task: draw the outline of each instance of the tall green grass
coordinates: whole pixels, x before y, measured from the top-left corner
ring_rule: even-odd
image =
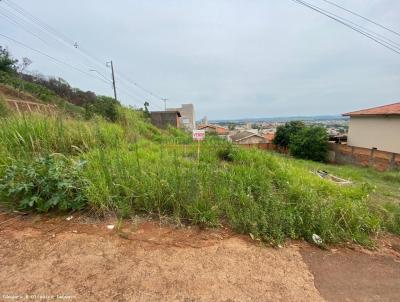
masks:
[[[90,209],[100,214],[115,212],[124,217],[139,213],[171,217],[179,223],[189,223],[205,226],[216,226],[227,224],[237,231],[266,241],[281,242],[286,238],[311,240],[312,234],[318,234],[326,243],[351,241],[367,245],[371,235],[384,231],[399,232],[400,212],[398,204],[392,202],[388,204],[373,198],[378,186],[396,187],[400,178],[395,172],[379,174],[370,170],[351,167],[336,167],[291,159],[280,155],[259,150],[239,149],[214,137],[201,143],[200,159],[197,155],[197,144],[189,143],[191,136],[175,128],[164,131],[155,128],[138,112],[123,108],[118,122],[113,124],[102,120],[82,121],[57,117],[47,118],[39,116],[0,118],[1,161],[0,178],[7,167],[17,161],[30,163],[31,159],[54,153],[61,153],[68,157],[85,163],[80,174],[86,185],[81,191]],[[329,169],[340,176],[350,178],[355,182],[349,186],[339,186],[310,173],[317,168]],[[397,192],[394,188],[393,195],[398,197]]]
[[[102,120],[86,122],[72,119],[66,119],[61,116],[57,117],[49,117],[45,118],[40,115],[29,115],[20,117],[16,115],[9,118],[0,119],[0,131],[1,149],[3,154],[32,156],[40,154],[53,153],[75,154],[78,152],[83,152],[95,147],[107,146],[116,148],[123,139],[123,130],[119,125],[108,123]]]
[[[297,165],[293,160],[256,150],[233,150],[233,162],[221,162],[218,156],[218,151],[207,153],[196,162],[193,147],[185,158],[182,150],[168,151],[157,145],[143,147],[138,144],[137,149],[97,150],[84,154],[88,164],[85,177],[92,180],[86,191],[92,208],[106,212],[112,210],[120,211],[121,215],[129,215],[136,212],[171,216],[178,220],[208,226],[215,226],[226,222],[239,232],[250,233],[263,240],[280,241],[287,237],[309,239],[316,232],[328,242],[337,242],[348,240],[364,243],[368,241],[369,234],[375,233],[383,227],[379,215],[371,211],[366,198],[372,187],[362,184],[346,187],[341,187],[319,178],[303,167]]]

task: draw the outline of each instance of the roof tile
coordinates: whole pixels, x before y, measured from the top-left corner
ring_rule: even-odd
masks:
[[[345,116],[361,116],[382,115],[400,115],[400,102],[396,103],[382,106],[356,111],[351,112],[343,114]]]

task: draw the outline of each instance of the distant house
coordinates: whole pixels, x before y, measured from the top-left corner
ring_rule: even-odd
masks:
[[[191,131],[195,129],[196,127],[195,117],[195,113],[193,104],[182,104],[180,108],[168,108],[167,111],[177,111],[181,114],[180,119],[180,127],[184,128]]]
[[[178,128],[180,127],[180,119],[181,115],[179,111],[152,111],[150,114],[151,119],[151,123],[157,127],[162,129],[166,129],[169,125],[170,126]]]
[[[267,141],[264,137],[258,134],[252,132],[246,131],[241,131],[243,132],[239,132],[234,135],[231,136],[230,139],[233,143],[240,144],[253,144],[266,143]]]
[[[266,132],[268,133],[264,133],[263,136],[267,141],[268,143],[272,143],[275,137],[275,133],[273,132]]]
[[[367,109],[346,113],[342,115],[350,117],[348,137],[348,145],[357,147],[361,147],[370,149],[375,148],[379,150],[396,153],[400,153],[400,102],[393,104]]]
[[[200,130],[205,130],[205,132],[210,133],[215,133],[219,135],[226,135],[229,133],[229,129],[218,125],[206,124],[208,125],[201,125],[197,128]]]

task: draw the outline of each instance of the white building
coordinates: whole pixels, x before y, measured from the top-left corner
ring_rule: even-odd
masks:
[[[348,139],[348,145],[350,146],[361,147],[370,149],[375,148],[379,150],[396,153],[400,153],[400,102],[392,104],[373,108],[346,113],[344,116],[350,116]]]

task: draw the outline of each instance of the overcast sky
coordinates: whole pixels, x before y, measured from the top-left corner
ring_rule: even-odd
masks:
[[[116,78],[120,100],[125,104],[142,105],[145,99],[149,100],[154,110],[163,109],[163,102],[132,85],[125,78],[132,80],[159,96],[169,98],[168,106],[177,106],[182,103],[194,103],[197,118],[207,115],[211,119],[305,115],[337,114],[357,109],[400,101],[400,55],[392,52],[339,24],[289,0],[121,0],[115,1],[93,0],[73,0],[65,1],[43,0],[11,0],[79,44],[80,48],[104,62],[113,59],[118,74]],[[4,14],[16,13],[2,0],[0,4],[0,32],[84,71],[94,68],[109,78],[109,70],[84,56],[81,52],[59,41],[18,19],[18,26],[5,18]],[[7,46],[16,58],[29,57],[33,62],[27,71],[63,77],[73,86],[111,96],[112,90],[109,84],[52,61],[45,57],[0,36],[0,45]],[[331,0],[400,32],[400,0]],[[400,36],[393,35],[332,7],[320,0],[307,0],[382,34],[400,43]],[[26,31],[26,29],[40,36],[41,40]]]

